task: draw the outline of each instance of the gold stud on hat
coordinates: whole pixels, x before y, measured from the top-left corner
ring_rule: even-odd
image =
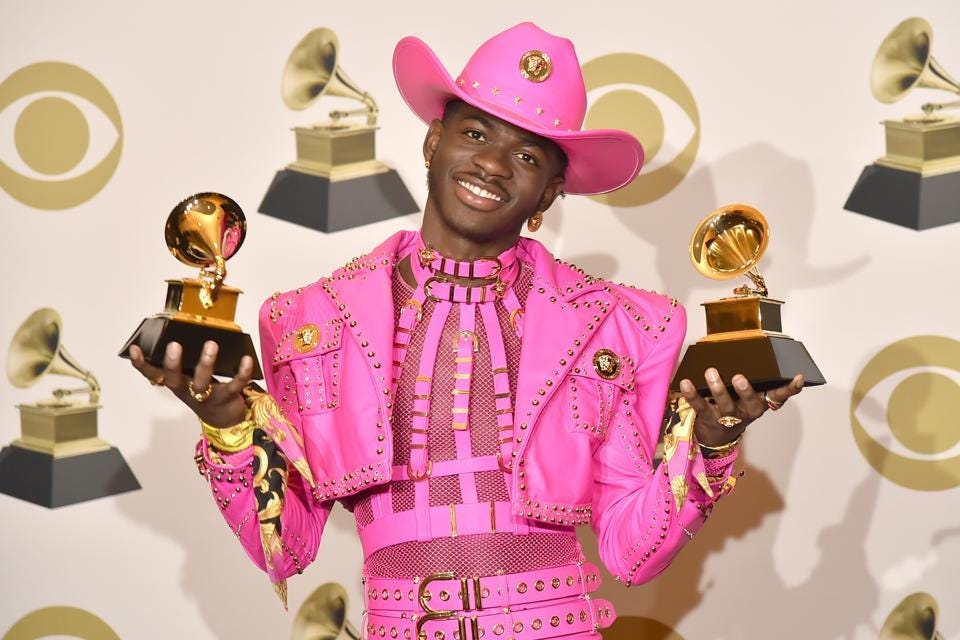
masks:
[[[552,68],[551,58],[540,50],[530,50],[521,57],[519,64],[520,73],[525,79],[538,83],[544,81],[550,75]]]

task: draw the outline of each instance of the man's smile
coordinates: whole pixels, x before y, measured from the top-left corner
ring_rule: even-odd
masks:
[[[489,185],[483,186],[476,181],[470,179],[465,177],[458,177],[454,180],[459,187],[455,190],[459,199],[470,208],[490,211],[499,207],[507,198],[505,194],[499,193],[494,191],[495,187]]]

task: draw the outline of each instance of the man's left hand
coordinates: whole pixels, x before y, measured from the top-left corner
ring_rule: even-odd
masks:
[[[697,414],[695,425],[696,438],[699,443],[713,447],[720,446],[729,442],[740,436],[750,423],[757,419],[769,408],[779,408],[791,397],[799,393],[803,387],[803,375],[798,373],[787,385],[765,392],[756,391],[743,375],[737,374],[731,380],[738,396],[735,400],[728,392],[717,370],[712,367],[705,372],[705,378],[711,393],[710,399],[700,396],[692,382],[688,379],[681,380],[680,391]],[[724,426],[725,422],[732,426]]]

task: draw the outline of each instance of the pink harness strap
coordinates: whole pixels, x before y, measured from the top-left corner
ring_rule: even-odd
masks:
[[[420,539],[420,532],[428,527],[434,538],[493,533],[534,533],[549,533],[570,536],[569,530],[538,523],[529,524],[512,514],[510,502],[480,502],[482,503],[438,505],[388,515],[371,523],[360,531],[365,560],[380,549],[397,544]],[[424,518],[429,522],[426,528],[421,523]]]

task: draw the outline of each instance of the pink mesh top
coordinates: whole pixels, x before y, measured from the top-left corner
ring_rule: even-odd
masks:
[[[583,559],[573,527],[533,526],[528,533],[499,532],[409,541],[371,550],[365,540],[365,573],[372,576],[400,578],[452,570],[459,575],[491,575],[501,571],[509,573],[564,564]],[[477,305],[455,304],[445,322],[434,369],[429,420],[429,458],[433,463],[458,459],[452,411],[456,352],[448,346],[453,345],[460,325],[459,314],[471,308],[477,314],[476,331],[478,340],[470,383],[469,426],[470,454],[474,457],[495,455],[499,449],[490,348]],[[459,474],[432,476],[423,481],[429,483],[427,504],[418,504],[413,480],[397,480],[378,486],[344,501],[346,507],[353,510],[362,541],[366,529],[379,519],[386,523],[397,514],[429,506],[475,503],[509,503],[508,474],[495,469]],[[414,384],[423,352],[425,336],[436,303],[428,299],[423,306],[423,318],[414,327],[397,387],[393,434],[394,444],[394,465],[407,465],[410,455]],[[507,359],[511,398],[515,400],[517,367],[520,354],[521,339],[513,329],[505,306],[499,300],[495,303]],[[403,278],[400,269],[394,269],[392,284],[395,319],[414,290]],[[532,271],[529,265],[522,264],[513,288],[522,306],[531,285]]]

